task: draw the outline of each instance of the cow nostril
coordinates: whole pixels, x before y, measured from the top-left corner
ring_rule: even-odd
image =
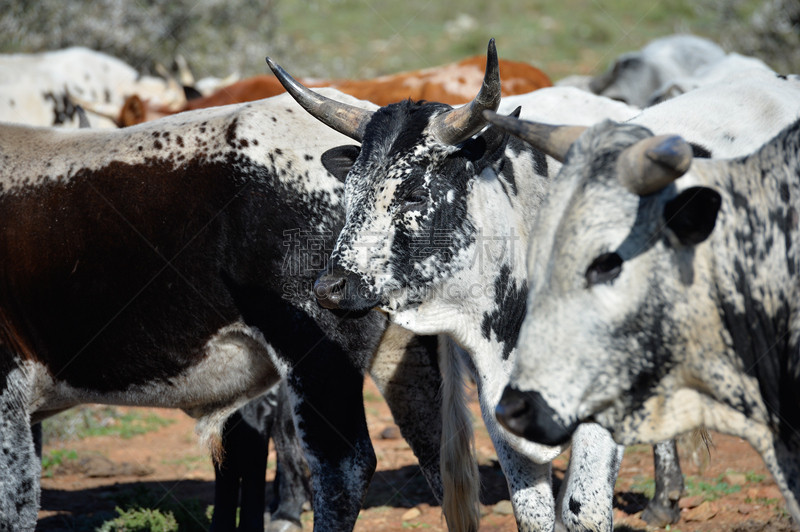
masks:
[[[512,397],[510,398],[503,398],[497,406],[495,412],[498,421],[506,428],[514,432],[510,425],[519,425],[514,422],[526,417],[530,410],[530,404],[523,397]]]
[[[317,300],[322,307],[330,309],[337,309],[344,296],[346,281],[345,277],[328,277],[326,276],[318,280],[315,284],[314,289]]]
[[[531,390],[523,392],[511,386],[507,386],[496,408],[495,414],[498,421],[504,428],[513,434],[538,443],[548,445],[560,445],[569,440],[577,425],[577,421],[568,426],[563,425],[556,413],[547,403],[539,392]]]
[[[344,290],[345,282],[346,282],[343,277],[330,285],[329,295],[332,297],[336,296],[340,298]]]

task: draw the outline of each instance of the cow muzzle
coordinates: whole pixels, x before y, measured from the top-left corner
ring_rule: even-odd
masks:
[[[511,433],[537,443],[552,446],[560,445],[568,441],[577,427],[577,422],[567,426],[563,424],[555,411],[549,406],[537,391],[524,392],[507,385],[495,410],[495,415],[499,423]]]
[[[375,297],[367,284],[357,275],[339,268],[335,268],[331,271],[321,273],[314,285],[314,293],[320,306],[324,308],[333,310],[366,311],[378,306],[379,298]]]

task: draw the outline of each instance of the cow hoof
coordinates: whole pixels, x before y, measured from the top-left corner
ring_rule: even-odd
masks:
[[[680,519],[680,510],[677,500],[667,506],[658,504],[651,500],[642,513],[641,517],[648,525],[661,528],[671,524],[677,523]]]
[[[277,520],[270,522],[265,532],[302,532],[302,527],[291,521],[285,520]]]

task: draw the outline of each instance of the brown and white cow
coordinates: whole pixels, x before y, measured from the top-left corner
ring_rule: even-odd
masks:
[[[458,62],[416,71],[405,72],[364,80],[351,80],[299,79],[302,84],[311,87],[331,87],[362,100],[366,100],[381,106],[406,99],[434,101],[455,105],[468,103],[481,87],[486,56],[473,56]],[[209,96],[188,101],[183,111],[253,101],[284,93],[283,87],[275,76],[263,75],[240,81],[218,90]],[[502,84],[502,96],[524,94],[553,85],[546,74],[528,63],[500,60],[499,65]],[[120,110],[117,121],[121,128],[175,113],[174,109],[156,105],[139,98],[130,98]]]
[[[361,398],[364,371],[371,370],[438,498],[443,494],[438,462],[441,433],[439,390],[442,380],[436,360],[436,339],[419,338],[386,323],[386,317],[370,312],[346,321],[317,305],[309,291],[344,220],[341,181],[326,171],[324,152],[346,139],[310,118],[288,95],[254,103],[185,113],[125,130],[67,130],[0,125],[0,318],[0,475],[0,528],[33,530],[37,517],[39,465],[35,457],[29,424],[82,402],[179,407],[196,417],[201,440],[216,445],[223,422],[230,413],[283,378],[288,379],[297,425],[313,475],[315,530],[351,530],[375,465]]]

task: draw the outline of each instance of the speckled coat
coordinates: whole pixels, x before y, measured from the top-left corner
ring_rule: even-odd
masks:
[[[384,335],[386,318],[375,312],[346,322],[319,307],[309,292],[320,265],[309,265],[288,236],[308,230],[325,255],[344,220],[340,199],[343,185],[323,168],[319,155],[345,139],[309,117],[287,96],[246,104],[187,113],[124,130],[71,132],[4,125],[0,126],[0,345],[0,445],[0,528],[33,530],[37,515],[39,465],[35,457],[28,424],[83,402],[182,408],[198,419],[199,436],[215,448],[223,421],[230,413],[286,376],[297,422],[313,476],[315,530],[351,530],[375,465],[361,398],[363,375],[370,367],[437,496],[442,492],[438,469],[440,421],[436,343],[398,332]]]
[[[643,127],[607,122],[589,129],[575,143],[540,212],[529,254],[531,287],[527,314],[520,337],[520,356],[509,386],[534,395],[552,410],[553,421],[567,428],[585,420],[598,421],[621,443],[654,442],[701,426],[746,438],[762,456],[786,498],[789,511],[799,519],[800,475],[800,360],[798,356],[800,325],[797,320],[798,220],[800,205],[800,122],[794,123],[752,155],[729,161],[694,161],[687,174],[657,193],[639,197],[625,189],[617,178],[616,161],[622,150],[652,135]],[[623,261],[596,283],[590,274],[607,253],[616,253]],[[710,220],[713,228],[704,242],[682,240],[681,233]],[[673,224],[685,219],[684,230]],[[717,193],[722,205],[710,200]]]

